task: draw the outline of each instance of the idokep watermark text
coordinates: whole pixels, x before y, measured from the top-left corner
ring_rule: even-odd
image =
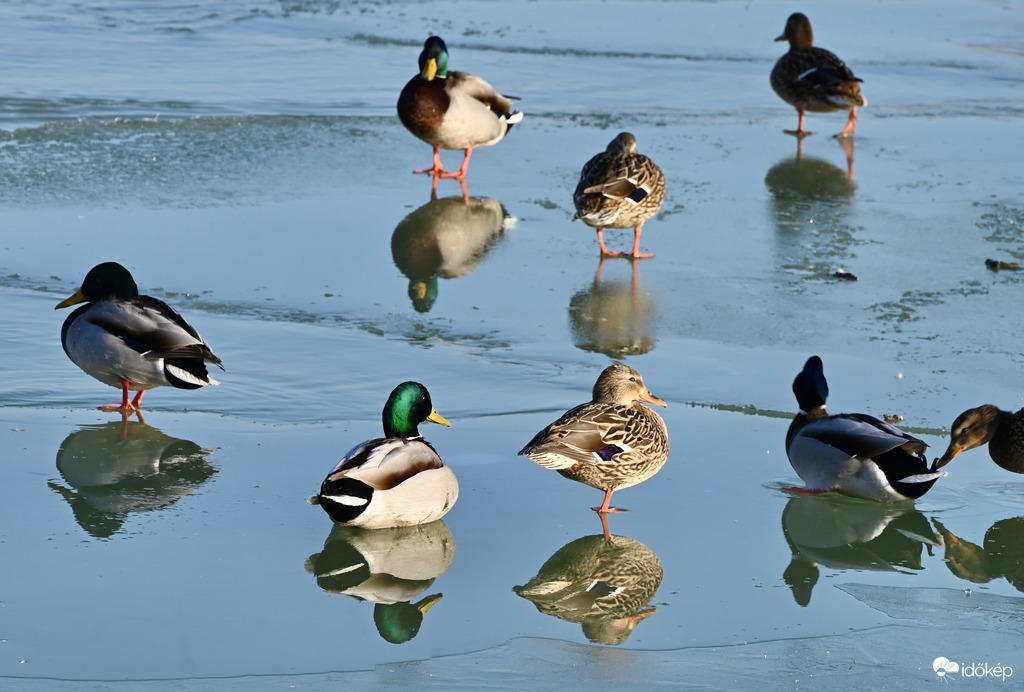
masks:
[[[993,665],[983,662],[959,663],[940,656],[933,661],[932,668],[940,678],[958,677],[965,678],[977,678],[1000,679],[1004,682],[1013,675],[1013,668],[1009,666],[1004,666],[999,663]]]

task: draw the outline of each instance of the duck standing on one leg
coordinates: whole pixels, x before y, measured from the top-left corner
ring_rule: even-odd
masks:
[[[493,145],[501,140],[512,126],[523,118],[523,113],[515,110],[511,98],[498,93],[488,82],[474,74],[448,70],[449,56],[445,42],[436,35],[427,39],[419,58],[420,73],[412,78],[403,89],[398,99],[397,108],[400,120],[410,132],[433,147],[433,166],[428,169],[420,169],[413,172],[463,179],[466,175],[473,148]],[[464,160],[458,172],[443,171],[438,149],[464,150]]]
[[[104,383],[122,390],[121,406],[102,406],[103,410],[133,411],[139,408],[145,391],[161,386],[190,389],[220,384],[208,374],[206,363],[216,364],[223,370],[221,362],[198,332],[174,309],[159,299],[140,294],[137,285],[129,271],[116,262],[105,262],[90,270],[76,293],[57,305],[56,309],[87,302],[70,314],[63,324],[61,337],[63,348],[71,360],[89,375]],[[138,392],[133,400],[129,401],[129,390]]]
[[[821,359],[812,355],[794,381],[793,390],[801,410],[791,423],[786,438],[786,449],[791,465],[806,484],[806,488],[791,488],[798,492],[818,493],[834,490],[850,496],[871,500],[893,502],[919,498],[926,493],[945,472],[937,472],[935,463],[930,468],[924,454],[927,446],[923,441],[871,416],[863,414],[828,415],[824,406],[829,392]]]
[[[850,111],[848,122],[837,137],[853,136],[856,128],[857,108],[867,106],[867,100],[861,93],[860,84],[863,80],[857,78],[843,61],[830,51],[813,46],[813,33],[809,19],[803,13],[794,13],[788,19],[783,33],[775,41],[789,41],[790,50],[778,60],[771,73],[770,80],[773,90],[785,101],[798,110],[799,118],[797,130],[787,130],[786,133],[801,136],[815,134],[804,129],[805,111],[816,112]]]
[[[600,513],[628,511],[609,507],[613,491],[641,483],[656,474],[666,462],[669,452],[667,428],[662,418],[640,401],[666,406],[665,402],[651,393],[636,369],[616,362],[602,372],[594,386],[592,400],[568,411],[556,421],[539,432],[518,454],[528,457],[544,467],[556,470],[565,477],[604,491],[605,496],[602,506],[591,508]]]
[[[392,391],[382,412],[385,437],[371,439],[356,446],[337,464],[323,482],[319,493],[309,500],[318,505],[338,524],[370,529],[420,525],[440,519],[453,507],[460,493],[456,476],[418,431],[418,424],[427,421],[450,427],[450,423],[434,410],[429,393],[422,384],[410,381],[400,384]]]
[[[1015,473],[1024,473],[1024,408],[1014,413],[1004,411],[993,405],[985,405],[962,412],[954,422],[950,434],[950,443],[945,453],[936,462],[937,468],[941,468],[962,452],[987,444],[990,458],[1002,468]]]
[[[639,252],[643,223],[658,212],[665,198],[666,184],[663,172],[651,159],[637,152],[636,137],[624,131],[614,138],[603,152],[591,158],[584,166],[573,197],[576,210],[573,220],[582,220],[588,225],[596,228],[602,257],[627,257],[637,259],[652,258],[653,254]],[[606,248],[603,236],[604,228],[634,228],[634,244],[630,253],[612,252]]]

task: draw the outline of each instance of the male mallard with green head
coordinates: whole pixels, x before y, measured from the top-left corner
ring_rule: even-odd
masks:
[[[923,441],[887,423],[866,414],[846,414],[828,415],[825,408],[828,391],[821,359],[812,355],[794,381],[793,390],[801,410],[794,418],[787,433],[786,448],[791,465],[806,484],[806,488],[790,488],[795,492],[822,493],[831,490],[862,499],[893,502],[915,499],[926,493],[945,472],[938,472],[935,464],[929,466],[924,454],[927,446]]]
[[[459,488],[455,474],[441,459],[434,448],[418,431],[418,424],[428,421],[451,427],[450,423],[434,410],[429,393],[422,384],[410,381],[400,384],[392,391],[382,412],[385,437],[370,439],[356,446],[337,464],[323,482],[319,493],[309,500],[318,505],[337,523],[362,528],[385,528],[425,524],[441,518],[452,508],[458,498]]]
[[[646,386],[640,373],[626,365],[616,362],[602,372],[594,386],[591,401],[575,407],[538,433],[518,454],[528,457],[544,467],[556,470],[565,477],[604,491],[605,495],[602,506],[591,508],[600,513],[627,511],[609,507],[613,491],[637,485],[655,475],[665,463],[669,454],[668,432],[663,419],[640,401],[666,406],[665,401],[653,395]]]
[[[448,71],[449,55],[445,42],[439,37],[431,36],[427,40],[419,57],[420,72],[407,83],[400,94],[397,105],[400,120],[410,132],[433,147],[433,166],[428,169],[420,169],[413,172],[463,179],[466,175],[473,148],[493,145],[501,140],[512,126],[523,118],[523,113],[515,110],[511,98],[498,93],[487,81],[471,73]],[[438,149],[464,150],[464,160],[458,172],[443,171]]]
[[[814,133],[804,129],[805,111],[816,112],[850,111],[848,122],[837,137],[854,136],[858,107],[867,106],[867,100],[861,93],[860,84],[863,80],[857,78],[843,61],[830,51],[813,46],[813,32],[808,18],[803,13],[794,13],[788,19],[783,33],[775,41],[788,41],[791,49],[777,61],[770,78],[772,88],[785,101],[798,110],[799,118],[797,130],[786,130],[788,134],[802,136]]]
[[[576,210],[573,220],[582,220],[588,225],[596,228],[603,258],[626,256],[636,259],[651,258],[653,254],[639,252],[640,239],[644,222],[658,212],[665,198],[666,184],[662,171],[651,159],[637,152],[636,138],[632,133],[624,132],[616,136],[608,145],[605,151],[594,156],[584,166],[573,197]],[[612,252],[606,248],[603,236],[604,228],[634,228],[634,244],[630,253]]]
[[[221,362],[198,332],[174,309],[159,299],[140,294],[136,283],[129,271],[116,262],[105,262],[90,270],[76,293],[58,304],[55,309],[86,303],[71,313],[62,326],[61,343],[69,358],[85,372],[103,383],[122,390],[121,406],[102,406],[104,410],[133,411],[140,407],[144,392],[162,385],[191,390],[219,383],[208,374],[206,363],[213,363],[223,368]],[[129,401],[129,390],[138,392],[133,400]]]

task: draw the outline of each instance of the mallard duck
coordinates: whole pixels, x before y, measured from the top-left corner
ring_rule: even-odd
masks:
[[[55,310],[87,302],[70,314],[63,324],[61,338],[63,347],[69,358],[85,372],[104,383],[122,390],[121,406],[102,406],[103,410],[134,411],[140,407],[145,391],[161,386],[190,389],[220,384],[208,374],[206,363],[213,363],[224,369],[221,361],[197,331],[174,309],[159,299],[140,294],[136,283],[129,271],[116,262],[105,262],[91,269],[75,294],[56,305]],[[129,390],[138,392],[133,400],[129,401]]]
[[[788,40],[791,49],[779,59],[772,71],[770,80],[773,90],[785,101],[797,109],[799,116],[798,129],[785,131],[799,136],[814,134],[804,128],[805,111],[816,112],[850,111],[848,122],[837,137],[854,136],[858,107],[867,106],[867,100],[861,93],[860,84],[863,80],[857,78],[843,61],[830,51],[813,46],[813,32],[808,18],[803,13],[793,13],[788,19],[783,34],[774,40],[779,41]]]
[[[427,421],[450,427],[451,423],[433,409],[429,392],[422,384],[410,381],[400,384],[392,391],[382,412],[385,437],[370,439],[356,446],[337,464],[323,482],[319,494],[312,497],[310,502],[320,505],[336,523],[363,528],[378,528],[412,526],[432,522],[444,516],[456,502],[459,490],[456,476],[418,431],[418,424]]]
[[[458,196],[432,200],[411,213],[397,225],[391,239],[392,258],[399,269],[409,280],[408,294],[417,312],[429,312],[438,296],[438,278],[452,279],[464,276],[476,270],[483,261],[494,244],[500,240],[505,229],[515,224],[501,203],[494,199],[475,197],[464,200]]]
[[[572,220],[582,220],[588,225],[596,228],[602,256],[611,257],[628,256],[622,252],[611,252],[605,246],[603,232],[605,228],[634,228],[634,246],[628,257],[640,259],[653,257],[655,255],[639,251],[643,223],[658,212],[665,198],[666,184],[662,171],[651,159],[637,152],[636,137],[630,133],[622,132],[608,144],[605,151],[594,156],[584,166],[573,197],[576,212]]]
[[[636,485],[650,478],[661,469],[669,455],[668,433],[663,419],[639,401],[667,406],[666,402],[652,394],[646,386],[640,373],[626,365],[616,362],[602,372],[594,386],[592,400],[569,410],[556,421],[539,432],[518,454],[528,457],[544,467],[556,470],[563,476],[604,491],[605,497],[602,506],[591,508],[600,513],[627,511],[609,507],[614,490]]]
[[[797,492],[820,493],[832,490],[863,499],[893,502],[919,498],[932,487],[937,479],[948,474],[936,471],[934,463],[930,468],[924,454],[927,446],[923,441],[867,414],[848,414],[828,415],[824,406],[829,391],[819,356],[812,356],[794,380],[793,391],[801,410],[792,421],[786,437],[786,449],[791,465],[806,484],[806,488],[792,488]]]
[[[647,546],[629,537],[593,535],[580,538],[562,547],[541,566],[536,576],[523,585],[512,587],[516,594],[533,602],[540,612],[566,621],[581,623],[585,635],[593,642],[616,645],[626,641],[639,623],[657,613],[657,608],[650,605],[663,579],[663,567],[658,556]]]
[[[941,468],[962,452],[988,443],[989,455],[996,464],[1009,471],[1017,473],[1024,473],[1024,408],[1014,413],[1004,411],[992,405],[985,405],[962,412],[954,422],[951,430],[949,447],[937,462],[937,468]]]
[[[510,97],[500,94],[485,80],[471,73],[448,71],[449,55],[445,42],[439,37],[432,36],[426,40],[419,58],[420,73],[412,78],[403,89],[397,103],[398,115],[404,126],[418,138],[433,146],[433,166],[428,169],[420,169],[413,172],[463,179],[466,175],[473,148],[493,145],[500,141],[511,127],[523,118],[523,112],[516,111]],[[464,159],[459,172],[448,172],[443,170],[439,155],[442,149],[464,149]]]

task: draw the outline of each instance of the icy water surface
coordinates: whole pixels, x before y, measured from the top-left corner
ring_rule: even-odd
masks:
[[[5,73],[0,90],[0,426],[5,472],[0,510],[0,689],[321,689],[346,684],[454,689],[565,687],[823,688],[939,685],[934,659],[1024,668],[1019,645],[1024,629],[1024,480],[995,466],[983,449],[963,454],[931,492],[913,505],[883,506],[836,497],[795,497],[783,439],[796,405],[789,386],[809,354],[823,356],[834,410],[897,415],[939,455],[956,414],[979,403],[1021,408],[1020,271],[986,269],[985,260],[1024,261],[1024,189],[1019,158],[1024,97],[1024,7],[1012,2],[837,2],[807,7],[819,44],[838,52],[862,79],[869,101],[847,146],[829,137],[843,126],[843,114],[810,114],[803,146],[781,132],[797,119],[767,84],[790,4],[774,2],[371,2],[51,3],[0,4]],[[221,387],[149,392],[143,422],[97,411],[118,395],[69,363],[58,342],[65,313],[52,310],[95,264],[112,259],[129,266],[143,290],[180,308],[225,361]],[[337,529],[307,498],[345,450],[380,431],[380,410],[393,385],[419,379],[453,426],[422,429],[460,478],[460,501],[442,523],[370,534]],[[655,479],[618,493],[609,546],[592,511],[601,494],[514,455],[539,428],[588,396],[595,377],[613,359],[625,359],[665,401],[673,454]],[[410,175],[431,153],[398,123],[393,104],[430,32],[446,37],[454,68],[476,71],[519,100],[527,116],[499,145],[473,153],[466,205],[458,184]],[[569,221],[579,167],[625,129],[667,174],[667,202],[642,235],[651,261],[599,260],[593,230]],[[602,580],[626,572],[631,586],[603,613],[556,611],[544,601],[542,583]],[[630,232],[608,232],[611,247],[631,244]]]

